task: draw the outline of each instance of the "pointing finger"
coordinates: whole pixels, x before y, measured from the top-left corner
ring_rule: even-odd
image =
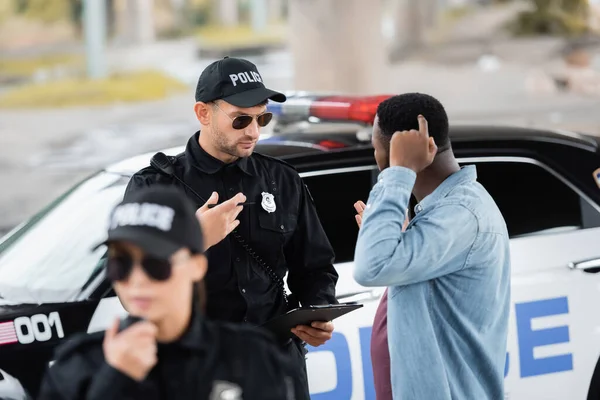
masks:
[[[230,221],[236,219],[243,209],[243,206],[236,206],[231,212],[227,214]]]
[[[247,198],[246,197],[243,193],[239,193],[233,198],[237,199],[238,202],[245,202]]]
[[[210,197],[206,202],[206,203],[198,210],[203,212],[208,210],[209,203],[210,204],[217,204],[219,196],[217,192],[212,192],[211,196]]]
[[[227,229],[227,234],[231,233],[233,231],[239,226],[240,222],[239,220],[235,220],[231,223],[230,223]]]
[[[355,207],[356,212],[360,214],[361,213],[364,211],[365,207],[364,203],[361,201],[359,201],[354,204],[354,209]]]
[[[419,128],[419,132],[422,134],[426,135],[427,137],[429,136],[428,129],[428,123],[424,116],[420,115],[418,116]]]
[[[240,212],[242,207],[238,207],[237,204],[245,202],[246,198],[246,196],[241,193],[238,193],[237,195],[228,200],[221,204],[221,207],[223,207],[223,211],[227,212],[235,210],[237,208],[235,207],[240,208]]]

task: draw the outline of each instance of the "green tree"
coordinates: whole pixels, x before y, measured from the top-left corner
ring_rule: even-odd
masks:
[[[19,4],[22,14],[29,18],[40,20],[47,23],[50,23],[68,19],[71,11],[71,0],[20,0]]]
[[[0,1],[0,23],[9,18],[13,16],[17,10],[16,5],[13,1]]]
[[[532,7],[528,10],[521,12],[509,27],[514,34],[519,35],[529,35],[542,34],[551,35],[574,36],[584,34],[589,32],[588,20],[589,14],[589,5],[588,0],[527,0]]]

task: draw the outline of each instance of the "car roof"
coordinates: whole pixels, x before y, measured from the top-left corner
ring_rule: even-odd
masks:
[[[493,140],[496,141],[539,141],[556,143],[568,146],[578,147],[589,151],[596,152],[600,144],[600,138],[584,134],[566,130],[533,128],[517,126],[503,125],[488,125],[463,124],[450,126],[450,137],[452,142],[479,141]]]
[[[600,138],[564,130],[553,130],[513,126],[491,125],[461,124],[450,126],[450,137],[452,142],[458,143],[463,142],[502,141],[537,141],[554,143],[579,148],[596,153],[600,145]],[[256,151],[269,155],[277,155],[284,159],[288,159],[293,165],[293,157],[308,153],[320,153],[328,151],[315,144],[302,142],[297,136],[292,140],[285,140],[275,143],[269,142],[262,145],[260,141]],[[157,151],[137,155],[113,164],[105,168],[105,171],[129,176],[148,166],[151,158]],[[185,151],[185,145],[161,150],[166,155],[175,155]],[[365,149],[364,145],[356,146],[356,148]],[[351,151],[353,147],[342,150]],[[289,148],[282,150],[283,145]]]

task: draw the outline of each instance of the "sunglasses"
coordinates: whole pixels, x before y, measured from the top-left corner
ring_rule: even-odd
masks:
[[[135,262],[132,256],[126,253],[109,256],[106,263],[107,277],[113,282],[124,281],[129,277],[133,269]],[[146,255],[140,262],[142,268],[149,278],[159,281],[164,281],[170,278],[172,270],[172,264],[170,260],[161,259]]]
[[[257,116],[245,115],[240,115],[233,118],[220,108],[217,103],[214,103],[216,107],[232,120],[232,127],[237,130],[244,129],[250,125],[256,117],[257,123],[260,127],[265,127],[271,122],[273,115],[271,112],[266,112],[261,114]]]

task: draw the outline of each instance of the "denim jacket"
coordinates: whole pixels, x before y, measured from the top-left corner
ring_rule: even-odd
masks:
[[[468,165],[450,176],[415,207],[415,216],[403,233],[402,226],[416,177],[414,171],[401,167],[390,167],[381,173],[369,196],[356,246],[354,279],[363,286],[388,286],[388,329],[392,387],[395,400],[470,400],[502,400],[510,299],[510,264],[509,239],[505,222],[494,200],[477,181],[476,167]]]

